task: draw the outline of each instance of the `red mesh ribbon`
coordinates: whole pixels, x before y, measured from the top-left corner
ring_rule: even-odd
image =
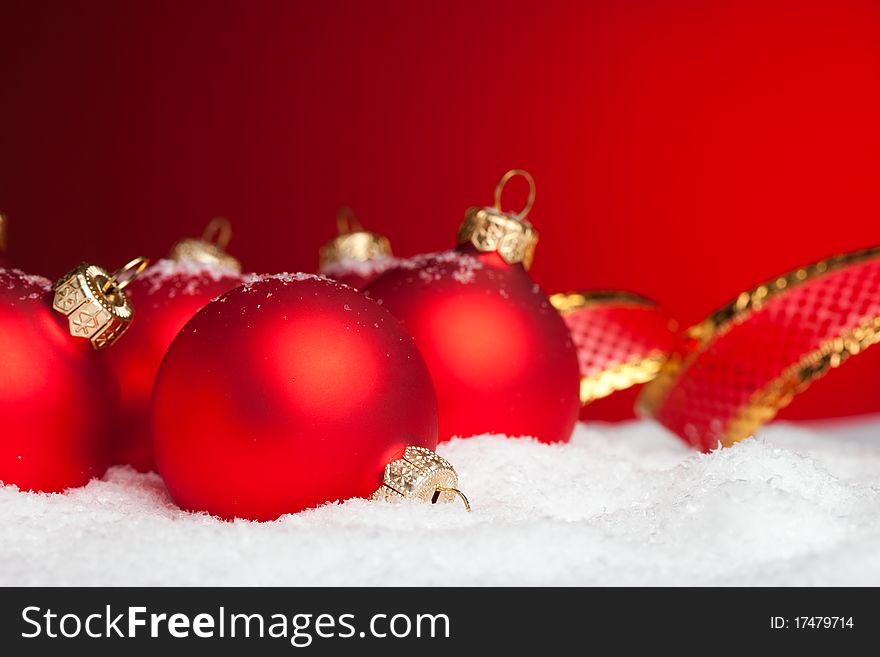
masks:
[[[657,375],[670,353],[676,349],[675,325],[653,302],[633,294],[622,292],[571,292],[551,295],[550,300],[560,312],[570,331],[578,352],[581,377],[581,401],[585,405],[616,392],[651,380]]]
[[[687,332],[687,339],[669,359],[660,375],[642,391],[640,408],[695,447],[706,450],[733,443],[748,436],[790,402],[793,396],[842,362],[880,340],[880,247],[835,257],[789,273],[740,295],[736,300]]]

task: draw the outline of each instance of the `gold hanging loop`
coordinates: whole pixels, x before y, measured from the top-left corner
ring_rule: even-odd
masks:
[[[149,259],[145,257],[137,257],[129,262],[112,274],[102,286],[102,292],[106,294],[112,289],[116,292],[122,291],[126,287],[149,265]]]
[[[7,228],[8,222],[7,218],[4,214],[0,213],[0,254],[5,253],[7,248]]]
[[[450,492],[456,494],[462,500],[464,505],[467,512],[471,512],[471,507],[468,499],[464,493],[460,490],[456,488],[448,487],[437,487],[435,490],[435,498],[432,503],[436,503],[439,493],[446,492]]]
[[[504,174],[495,189],[495,209],[502,213],[502,197],[503,191],[508,182],[515,177],[520,176],[526,179],[529,186],[529,191],[525,206],[519,213],[513,213],[517,218],[524,219],[530,212],[535,201],[536,189],[535,181],[530,173],[522,169],[511,169]]]
[[[363,232],[364,228],[357,218],[351,207],[347,206],[343,206],[338,210],[336,219],[338,234],[344,235],[356,232]]]
[[[232,237],[232,232],[231,223],[228,218],[221,216],[217,216],[210,221],[203,232],[202,239],[205,242],[212,243],[219,247],[221,250],[225,250],[229,243]]]

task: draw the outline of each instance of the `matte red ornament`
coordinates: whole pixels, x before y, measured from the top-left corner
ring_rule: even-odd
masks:
[[[126,428],[114,442],[113,463],[127,464],[142,472],[155,470],[150,433],[150,403],[154,381],[163,357],[177,334],[194,314],[211,300],[243,282],[238,263],[223,250],[230,236],[228,222],[221,219],[210,223],[202,240],[181,240],[172,250],[172,259],[162,260],[151,267],[128,288],[128,294],[139,309],[139,320],[126,335],[126,339],[105,354],[117,376],[121,397],[120,415]],[[211,241],[211,236],[218,227],[220,244]]]
[[[120,389],[120,413],[126,427],[114,443],[113,463],[127,464],[142,472],[155,470],[150,433],[150,403],[154,381],[163,357],[178,333],[192,316],[212,299],[242,283],[241,276],[232,270],[196,263],[161,260],[130,286],[130,296],[140,310],[137,324],[128,332],[125,340],[105,354],[117,377]]]
[[[88,302],[80,307],[84,295],[65,297],[71,310],[69,317],[53,309],[53,299],[59,304],[59,292],[54,293],[48,280],[11,269],[0,269],[0,416],[4,425],[0,438],[0,483],[17,485],[22,490],[54,492],[86,484],[92,477],[101,476],[109,465],[111,440],[117,429],[117,387],[111,372],[96,354],[95,349],[107,346],[124,331],[130,315],[121,319],[91,312]],[[127,311],[129,307],[123,295],[117,293],[115,300]],[[100,338],[105,329],[114,335]]]
[[[385,465],[400,458],[409,444],[434,449],[437,441],[437,407],[430,377],[413,341],[391,314],[357,291],[323,277],[284,274],[263,277],[228,292],[199,311],[174,340],[157,375],[153,401],[154,449],[158,469],[174,499],[183,507],[223,517],[270,520],[327,502],[371,495],[382,485]]]
[[[469,209],[459,237],[460,246],[453,251],[424,255],[402,262],[365,288],[368,294],[397,316],[414,338],[430,370],[438,398],[440,440],[489,433],[534,437],[547,443],[569,440],[580,409],[578,360],[568,329],[541,289],[526,273],[538,235],[524,217],[533,201],[533,187],[527,208],[517,216],[500,212],[500,190],[511,176],[525,172],[510,171],[496,189],[496,208]]]

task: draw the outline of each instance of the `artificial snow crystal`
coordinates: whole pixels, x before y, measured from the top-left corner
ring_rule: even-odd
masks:
[[[484,268],[483,263],[477,258],[469,254],[453,251],[422,254],[409,258],[396,260],[395,269],[415,272],[421,281],[430,283],[444,280],[447,275],[455,281],[462,284],[472,283],[475,277],[474,272]]]

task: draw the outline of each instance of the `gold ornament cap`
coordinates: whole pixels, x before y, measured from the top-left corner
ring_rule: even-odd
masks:
[[[373,495],[371,499],[389,501],[396,499],[415,499],[431,503],[455,501],[456,497],[462,500],[466,509],[470,512],[470,505],[466,496],[458,488],[458,475],[450,463],[431,450],[417,446],[407,446],[403,457],[386,465],[382,485]]]
[[[226,252],[226,248],[232,237],[231,223],[226,217],[215,217],[206,227],[201,238],[185,238],[174,244],[169,253],[169,259],[179,262],[191,262],[208,265],[216,265],[241,273],[241,264],[237,259]]]
[[[529,269],[532,263],[539,236],[532,224],[525,220],[535,201],[535,183],[533,177],[527,171],[520,169],[513,169],[504,174],[495,189],[495,207],[471,208],[466,211],[464,221],[458,233],[458,244],[471,244],[480,252],[497,252],[507,264],[521,263],[525,269]],[[502,210],[502,194],[505,186],[513,178],[519,176],[525,178],[529,186],[529,194],[524,208],[519,213],[507,213]]]
[[[106,348],[116,342],[130,326],[135,310],[123,289],[145,269],[149,262],[147,258],[140,257],[133,260],[112,274],[100,267],[86,263],[81,264],[53,283],[53,308],[68,318],[70,335],[89,340],[95,350]]]
[[[389,257],[393,255],[390,243],[387,237],[365,230],[350,208],[342,207],[337,214],[337,225],[338,235],[319,249],[319,263],[322,270],[329,268],[342,261],[349,260],[365,262],[382,257]]]
[[[8,222],[7,218],[4,214],[0,213],[0,255],[5,254],[7,249],[7,238]]]

